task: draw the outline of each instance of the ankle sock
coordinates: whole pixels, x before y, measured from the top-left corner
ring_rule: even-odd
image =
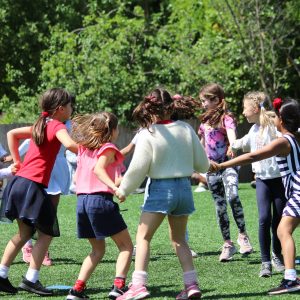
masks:
[[[183,274],[183,279],[185,286],[190,286],[192,284],[196,284],[194,283],[198,284],[197,275],[196,270],[193,270],[185,272]]]
[[[23,247],[33,247],[31,238],[30,240],[27,241]]]
[[[84,281],[82,280],[76,280],[74,287],[73,287],[76,291],[81,292],[85,289],[86,285]]]
[[[8,267],[4,265],[0,265],[0,277],[4,278],[5,280],[8,276],[9,267]]]
[[[27,280],[33,283],[36,283],[39,279],[39,271],[31,268],[28,268],[28,270],[25,277]]]
[[[292,280],[292,281],[296,280],[297,276],[297,274],[295,269],[286,269],[284,275],[284,279],[288,280]]]
[[[147,282],[147,272],[143,271],[134,271],[132,275],[132,284],[138,286],[145,286]]]
[[[125,285],[125,281],[126,279],[122,277],[115,277],[114,282],[114,286],[115,286],[119,289],[123,288]]]

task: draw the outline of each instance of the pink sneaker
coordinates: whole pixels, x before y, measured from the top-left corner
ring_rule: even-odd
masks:
[[[52,261],[49,255],[49,254],[48,250],[45,255],[44,259],[42,263],[42,265],[46,266],[50,266],[52,265]]]
[[[23,257],[23,261],[26,263],[30,263],[31,256],[32,252],[32,248],[34,247],[25,245],[24,247],[23,245],[22,251]]]
[[[128,291],[122,295],[116,298],[116,300],[137,300],[147,298],[150,294],[146,287],[144,286],[140,286],[130,285]]]
[[[180,300],[197,299],[201,299],[201,292],[199,288],[198,284],[194,283],[189,286],[179,294],[177,295],[176,300]]]

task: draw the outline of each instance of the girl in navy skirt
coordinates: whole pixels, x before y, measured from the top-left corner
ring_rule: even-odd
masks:
[[[106,112],[102,112],[89,115],[77,116],[72,121],[72,136],[79,145],[76,175],[77,213],[77,228],[78,238],[87,239],[91,246],[91,251],[83,262],[77,279],[72,289],[71,288],[66,300],[83,299],[90,299],[85,293],[86,284],[98,264],[102,259],[105,253],[106,241],[104,240],[110,236],[118,248],[119,252],[116,264],[116,269],[114,281],[112,289],[107,296],[112,300],[119,296],[124,294],[126,290],[125,281],[130,265],[132,256],[133,246],[127,227],[119,210],[118,204],[113,201],[113,196],[120,182],[124,158],[118,148],[113,144],[116,140],[119,134],[118,125],[118,120],[114,114]]]
[[[20,164],[20,156],[18,150],[19,140],[31,137],[29,148],[21,167],[14,178],[6,187],[3,198],[6,204],[5,211],[5,216],[11,220],[17,220],[18,226],[18,233],[11,238],[6,247],[1,260],[0,269],[0,290],[12,294],[17,293],[17,289],[11,284],[8,278],[8,273],[10,266],[26,241],[30,239],[36,230],[38,235],[37,241],[32,250],[32,258],[30,262],[29,268],[19,287],[29,292],[35,293],[39,295],[51,295],[53,292],[43,287],[39,280],[39,271],[46,252],[53,237],[59,236],[59,232],[56,215],[56,211],[51,201],[44,190],[48,185],[52,169],[58,152],[62,144],[71,151],[77,152],[77,144],[72,140],[67,131],[66,126],[62,123],[70,118],[72,112],[73,96],[63,89],[56,88],[48,90],[44,93],[41,99],[41,103],[42,113],[32,127],[25,127],[14,129],[8,132],[8,145],[14,162]]]
[[[294,231],[300,223],[300,135],[299,131],[300,123],[300,105],[296,100],[288,99],[284,101],[277,97],[273,102],[276,115],[274,121],[277,128],[283,135],[262,148],[256,151],[242,155],[232,160],[219,164],[211,163],[211,170],[218,170],[224,168],[240,165],[244,165],[275,156],[277,161],[282,180],[285,190],[285,194],[287,202],[282,214],[282,218],[279,224],[277,232],[279,239],[281,243],[284,260],[285,270],[284,277],[279,286],[270,290],[268,294],[273,295],[285,293],[295,292],[300,290],[300,281],[296,274],[295,265],[295,244],[292,235]]]

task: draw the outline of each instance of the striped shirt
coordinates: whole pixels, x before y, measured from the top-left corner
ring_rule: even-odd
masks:
[[[282,136],[289,141],[291,148],[289,155],[285,157],[276,156],[276,161],[277,161],[282,178],[283,184],[285,188],[285,195],[288,200],[286,207],[284,210],[283,215],[287,215],[296,217],[300,217],[300,146],[297,142],[295,138],[286,134]]]

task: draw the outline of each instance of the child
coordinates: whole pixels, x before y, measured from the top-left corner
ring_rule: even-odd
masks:
[[[127,227],[120,213],[118,204],[113,201],[113,195],[119,184],[124,157],[113,143],[117,138],[119,133],[118,128],[118,120],[114,114],[106,112],[97,113],[97,114],[78,116],[72,120],[72,135],[79,145],[77,170],[76,171],[76,191],[78,199],[77,204],[77,225],[78,237],[87,239],[91,245],[92,251],[84,260],[78,277],[74,286],[70,291],[66,299],[90,299],[85,294],[86,283],[98,264],[102,259],[105,253],[105,238],[110,236],[119,249],[119,254],[116,265],[116,275],[112,289],[108,296],[111,300],[123,294],[126,289],[125,282],[131,261],[133,246]]]
[[[170,228],[170,234],[173,245],[183,270],[185,288],[177,297],[177,299],[200,299],[201,295],[191,253],[185,237],[188,216],[195,210],[191,188],[190,177],[194,170],[198,172],[206,172],[208,167],[208,160],[204,150],[194,130],[186,122],[170,120],[172,115],[175,111],[180,115],[193,111],[194,108],[191,101],[187,101],[183,98],[173,100],[169,93],[162,89],[154,89],[139,105],[135,110],[133,116],[142,128],[135,149],[130,165],[124,176],[120,186],[116,193],[121,202],[148,176],[148,180],[145,193],[145,198],[136,237],[136,247],[135,270],[132,276],[132,284],[129,289],[124,295],[117,298],[117,300],[143,299],[151,295],[146,287],[147,279],[147,272],[149,260],[151,239],[167,214]]]
[[[268,294],[273,295],[298,291],[300,290],[300,281],[297,277],[295,266],[295,243],[292,236],[294,231],[300,223],[300,133],[297,131],[300,126],[300,105],[296,100],[290,99],[283,101],[277,97],[273,103],[276,115],[274,121],[277,128],[283,135],[260,149],[256,151],[242,155],[232,160],[219,164],[211,163],[211,169],[215,171],[224,168],[247,164],[266,159],[275,156],[277,161],[285,190],[285,195],[288,200],[282,214],[282,218],[279,224],[277,231],[278,236],[281,243],[284,260],[285,269],[284,278],[279,286],[270,290]]]
[[[47,189],[45,190],[52,202],[56,210],[58,206],[61,194],[65,195],[69,194],[70,178],[68,164],[65,155],[66,148],[62,145],[57,155],[50,178]],[[30,264],[31,255],[33,246],[31,239],[22,247],[23,261]],[[19,150],[20,156],[23,156],[27,152],[29,147],[30,139],[27,139],[20,145]],[[52,266],[52,259],[50,258],[49,251],[47,251],[43,261],[41,265],[48,266]],[[66,122],[67,127],[69,131],[69,129]]]
[[[233,156],[229,146],[230,146],[236,138],[236,127],[233,115],[227,110],[226,103],[224,99],[224,92],[222,87],[215,83],[211,83],[204,86],[200,91],[199,97],[205,111],[200,117],[201,123],[198,133],[204,146],[209,159],[220,163],[221,162],[228,160],[228,156]],[[239,231],[238,242],[241,254],[250,254],[253,250],[246,232],[243,209],[241,202],[238,195],[238,173],[236,169],[230,168],[225,170],[206,174],[207,178],[208,186],[212,194],[215,204],[218,221],[224,242],[219,260],[221,262],[226,262],[231,260],[236,251],[236,249],[230,237],[230,229],[229,218],[227,212],[227,200],[231,207],[233,215]]]
[[[272,274],[272,270],[270,250],[271,237],[270,232],[270,227],[272,231],[272,263],[275,270],[280,272],[284,271],[284,266],[282,263],[281,246],[277,234],[277,230],[286,201],[283,185],[275,156],[267,159],[252,163],[252,170],[255,174],[256,184],[256,192],[259,220],[259,239],[262,263],[259,277],[270,277]],[[243,104],[244,108],[243,113],[249,123],[254,123],[247,135],[240,139],[233,142],[232,149],[234,151],[241,149],[245,152],[251,152],[260,149],[278,137],[280,133],[277,131],[273,121],[274,113],[266,110],[270,107],[269,99],[266,94],[262,92],[249,92],[244,97]]]
[[[39,280],[39,271],[46,252],[48,248],[53,236],[59,236],[59,230],[57,227],[56,211],[52,203],[48,198],[44,188],[47,187],[56,156],[59,150],[61,143],[67,148],[75,152],[77,151],[77,144],[71,139],[63,122],[70,118],[72,111],[72,102],[75,98],[63,89],[57,88],[48,90],[44,93],[41,99],[41,104],[42,112],[40,116],[33,126],[14,129],[7,133],[9,148],[14,162],[20,164],[20,156],[18,150],[19,140],[32,136],[28,152],[20,169],[10,183],[8,183],[5,189],[3,198],[6,204],[5,215],[11,220],[17,219],[19,232],[8,242],[1,260],[0,269],[0,290],[9,293],[14,294],[18,291],[10,282],[8,278],[8,273],[10,266],[26,241],[30,239],[34,232],[37,231],[38,237],[32,251],[32,258],[30,262],[29,268],[19,287],[24,290],[41,295],[52,295],[53,292],[43,287]]]

